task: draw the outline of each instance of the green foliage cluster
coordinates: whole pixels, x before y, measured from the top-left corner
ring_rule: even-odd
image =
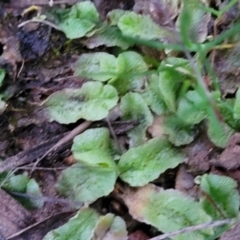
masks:
[[[207,42],[207,25],[210,20],[210,8],[192,0],[183,2],[176,24],[176,30],[160,26],[153,21],[148,15],[141,15],[130,11],[114,10],[108,13],[106,21],[101,22],[95,6],[91,2],[87,1],[76,4],[64,14],[55,18],[58,25],[69,39],[82,38],[85,45],[92,48],[102,45],[119,47],[125,50],[116,56],[105,52],[98,52],[81,55],[73,67],[75,75],[88,78],[105,84],[104,88],[114,87],[118,97],[112,93],[112,102],[106,109],[105,113],[101,113],[93,107],[100,97],[103,103],[107,103],[103,91],[101,97],[96,94],[91,96],[87,93],[81,93],[79,99],[70,97],[77,94],[77,90],[66,90],[53,94],[45,103],[49,110],[51,119],[64,123],[75,122],[79,119],[96,120],[102,119],[108,115],[108,111],[120,100],[120,106],[123,111],[123,119],[130,119],[140,121],[139,126],[129,133],[131,146],[144,143],[146,128],[151,125],[152,114],[162,115],[165,119],[163,123],[164,135],[176,146],[188,144],[196,137],[195,125],[204,122],[208,128],[207,132],[210,139],[216,146],[225,147],[231,135],[240,128],[239,119],[237,111],[238,97],[234,106],[223,100],[215,76],[211,75],[214,86],[213,91],[207,90],[201,73],[203,69],[209,69],[210,64],[206,56],[208,52],[226,37],[233,35],[237,32],[238,24],[218,37],[213,41]],[[138,53],[131,50],[125,51],[134,44],[143,44],[167,52],[180,51],[184,53],[196,52],[193,58],[184,58],[167,56],[162,62],[153,65]],[[173,11],[176,1],[171,1],[169,8]],[[220,122],[217,116],[218,111],[225,121]],[[140,104],[134,103],[134,98],[138,98]],[[77,29],[75,23],[81,21]],[[92,111],[83,113],[87,108]],[[62,100],[58,102],[58,98],[62,96]],[[132,95],[132,101],[128,97]],[[93,88],[94,84],[89,82]],[[219,12],[219,16],[224,12]],[[106,91],[110,94],[110,89]],[[77,113],[75,117],[73,111]],[[95,113],[91,117],[91,112]],[[130,105],[126,102],[127,98]]]
[[[108,13],[106,21],[102,22],[93,3],[89,1],[80,2],[56,15],[55,22],[69,39],[80,39],[89,49],[104,45],[108,47],[117,47],[121,49],[118,54],[99,52],[82,54],[73,66],[75,75],[90,79],[80,89],[67,89],[53,93],[44,103],[49,115],[50,120],[65,124],[75,123],[80,119],[95,121],[105,119],[114,107],[119,107],[121,120],[136,120],[139,124],[128,132],[129,148],[120,153],[107,128],[90,129],[75,137],[72,150],[76,163],[61,173],[57,183],[59,193],[71,199],[89,204],[103,196],[107,196],[114,188],[117,178],[133,187],[140,187],[136,192],[122,197],[133,217],[154,226],[163,233],[174,231],[190,226],[224,218],[233,218],[236,223],[239,216],[239,198],[235,181],[229,178],[212,174],[200,176],[197,180],[202,191],[211,197],[217,205],[216,210],[204,197],[197,201],[176,190],[165,190],[149,184],[168,169],[174,168],[185,160],[185,156],[180,152],[178,147],[192,142],[197,134],[196,128],[201,124],[205,124],[209,138],[216,146],[224,148],[230,138],[240,127],[240,89],[236,95],[236,99],[232,102],[225,100],[221,95],[216,77],[212,73],[207,56],[208,52],[228,37],[233,36],[239,30],[239,23],[213,40],[207,41],[207,26],[211,13],[220,17],[227,8],[218,12],[195,0],[183,0],[176,23],[176,30],[157,25],[148,15],[141,15],[131,11],[115,10]],[[102,234],[106,230],[110,237],[105,239],[127,239],[126,225],[122,219],[111,214],[101,216],[88,207],[82,209],[64,225],[46,235],[44,239],[103,239]],[[191,239],[214,239],[226,229],[221,227],[209,228],[192,233],[185,233],[171,238],[180,240]],[[144,45],[165,53],[166,58],[161,61],[149,58],[132,50],[133,45]],[[159,116],[162,120],[160,136],[149,139],[147,128],[152,125],[155,116]],[[213,89],[209,90],[204,83],[202,72],[207,69],[213,81]],[[162,1],[169,3],[173,12],[178,1]],[[177,57],[179,52],[185,54],[187,58]],[[221,114],[223,120],[219,120],[216,113]]]
[[[38,184],[34,179],[30,179],[26,173],[16,175],[10,172],[9,173],[5,172],[1,174],[0,175],[0,186],[5,190],[14,192],[19,193],[30,195],[32,198],[28,198],[22,197],[24,198],[19,198],[19,200],[22,204],[28,208],[42,208],[44,204],[44,202],[42,198],[41,199],[42,195],[40,188]]]
[[[117,177],[133,187],[140,187],[141,197],[135,192],[123,199],[133,217],[154,226],[164,233],[178,230],[186,227],[224,218],[232,218],[237,221],[239,214],[239,197],[234,180],[226,177],[206,174],[196,179],[202,191],[211,197],[217,205],[217,210],[204,197],[197,201],[176,190],[165,190],[149,184],[168,169],[173,168],[184,161],[185,157],[177,147],[188,144],[193,141],[197,134],[196,128],[200,124],[205,124],[209,138],[216,146],[224,148],[230,138],[240,127],[240,89],[236,95],[236,99],[230,103],[222,97],[216,77],[212,73],[207,56],[208,52],[227,37],[236,34],[239,24],[226,31],[212,41],[207,41],[207,25],[212,13],[220,17],[225,11],[212,12],[210,8],[194,0],[183,0],[176,24],[176,29],[165,28],[157,24],[147,15],[141,15],[131,11],[115,10],[108,13],[106,21],[101,22],[95,6],[89,1],[78,3],[66,11],[65,18],[57,18],[58,25],[69,39],[82,38],[82,43],[91,48],[103,45],[110,47],[115,46],[123,50],[118,54],[99,52],[82,54],[73,66],[75,75],[89,79],[81,89],[68,89],[54,93],[45,102],[51,120],[66,124],[76,122],[79,118],[93,121],[107,118],[111,109],[118,106],[120,110],[120,117],[124,120],[135,120],[139,124],[128,132],[129,148],[120,153],[106,128],[89,129],[75,138],[72,150],[76,163],[62,173],[57,184],[58,192],[73,200],[83,201],[88,204],[103,196],[107,195],[113,190]],[[78,218],[83,214],[93,214],[91,224],[87,224],[91,231],[86,239],[94,239],[99,219],[91,208],[81,210],[65,225],[49,233],[44,239],[68,239],[70,235],[78,233],[73,228],[77,226],[82,230],[82,224],[86,224],[84,218]],[[204,230],[181,234],[171,239],[216,239],[227,227],[211,227]],[[157,62],[130,49],[134,45],[145,45],[165,52],[166,56],[164,60]],[[147,128],[153,124],[154,115],[161,117],[161,135],[152,139],[147,136]],[[213,82],[213,90],[207,88],[202,75],[204,69],[208,70]],[[173,12],[177,1],[168,1]],[[187,58],[176,57],[176,52],[182,52]],[[221,121],[217,116],[218,111],[223,116]],[[124,232],[126,228],[122,225],[118,229]],[[79,234],[86,234],[89,229]],[[148,196],[146,200],[144,194]]]

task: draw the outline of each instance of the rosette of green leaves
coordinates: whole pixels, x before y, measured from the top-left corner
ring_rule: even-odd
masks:
[[[141,55],[135,52],[131,51],[126,51],[120,54],[119,54],[117,58],[113,55],[106,53],[100,52],[96,53],[84,54],[80,56],[73,68],[74,68],[75,74],[79,76],[84,77],[103,82],[107,81],[117,89],[119,94],[124,94],[128,91],[137,91],[141,90],[146,79],[145,75],[148,67]]]
[[[59,14],[56,20],[59,27],[66,35],[69,39],[74,39],[83,37],[95,27],[99,21],[99,14],[94,4],[90,1],[85,1],[74,4],[71,8],[69,12],[69,10],[64,11],[61,15]]]

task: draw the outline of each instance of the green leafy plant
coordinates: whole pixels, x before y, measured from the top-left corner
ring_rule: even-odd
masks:
[[[85,2],[78,3],[72,6],[72,7],[68,12],[64,14],[64,16],[58,19],[60,29],[64,32],[69,39],[74,39],[79,38],[84,36],[94,28],[99,20],[99,15],[94,5],[94,4],[89,1],[83,1]]]
[[[152,225],[161,231],[165,233],[175,231],[188,226],[192,226],[211,221],[211,217],[202,209],[200,203],[196,202],[191,198],[186,196],[180,192],[176,190],[171,189],[167,190],[162,189],[151,184],[149,184],[135,191],[131,190],[123,195],[124,201],[128,207],[131,214],[134,218]],[[209,237],[214,233],[212,228],[201,231],[198,231],[182,234],[172,238],[176,240],[189,239],[210,239]]]
[[[216,211],[216,208],[207,200],[206,196],[202,196],[201,203],[203,205],[204,209],[208,214],[217,219],[223,217],[227,218],[231,218],[238,217],[239,213],[239,195],[237,190],[237,186],[236,182],[232,179],[224,176],[220,176],[212,174],[210,175],[206,174],[200,177],[200,184],[201,190],[208,194],[212,199],[218,207],[219,211]]]
[[[81,134],[74,139],[74,143],[72,149],[74,157],[78,162],[62,172],[57,185],[59,192],[68,197],[75,200],[91,203],[100,197],[108,195],[114,188],[114,185],[118,175],[118,171],[115,162],[114,163],[111,147],[111,143],[109,131],[103,127],[98,129],[90,129]]]
[[[239,129],[240,103],[240,90],[237,91],[236,98],[231,104],[222,96],[218,82],[209,62],[207,54],[228,38],[236,34],[239,28],[239,22],[209,42],[207,27],[212,12],[219,17],[227,10],[212,11],[207,5],[195,0],[182,0],[175,26],[168,28],[156,23],[149,15],[142,15],[131,11],[115,10],[109,13],[106,21],[101,22],[95,6],[89,1],[78,3],[65,11],[61,18],[56,18],[56,23],[69,39],[82,38],[82,43],[91,48],[103,45],[121,47],[115,54],[103,52],[83,53],[72,67],[75,75],[89,79],[80,89],[66,89],[52,94],[44,103],[50,119],[65,124],[74,123],[81,119],[96,121],[106,119],[114,107],[121,109],[119,115],[122,120],[134,120],[138,125],[128,131],[128,144],[129,148],[120,153],[107,128],[90,129],[75,137],[72,150],[76,163],[62,172],[57,183],[59,193],[73,200],[77,200],[89,204],[101,197],[109,194],[113,189],[118,177],[124,182],[139,189],[131,189],[121,197],[134,218],[152,225],[164,233],[224,218],[232,218],[234,223],[238,221],[239,211],[239,194],[237,193],[235,180],[210,174],[201,176],[198,180],[202,191],[206,193],[199,201],[186,196],[177,190],[165,190],[150,183],[167,170],[176,167],[185,160],[184,154],[180,152],[178,146],[190,144],[197,135],[197,129],[199,125],[205,126],[209,139],[218,147],[224,148],[232,135]],[[94,239],[94,233],[102,235],[95,229],[107,221],[112,230],[119,226],[125,237],[125,226],[121,219],[110,215],[99,218],[98,214],[91,209],[81,209],[68,223],[46,235],[44,239],[67,239],[71,238]],[[215,239],[217,235],[227,229],[230,225],[224,228],[210,227],[190,233],[183,233],[171,238],[180,240],[191,239]],[[165,56],[162,61],[139,53],[129,48],[134,45],[154,48],[156,54],[161,53]],[[162,135],[151,139],[147,132],[156,116],[161,118]],[[212,86],[208,87],[202,75],[205,70],[212,81]],[[217,207],[206,199],[207,194],[216,203]],[[237,1],[230,1],[231,5]]]
[[[98,83],[88,82],[83,85],[81,89],[66,89],[55,93],[50,96],[44,103],[48,108],[49,115],[51,120],[55,120],[61,123],[65,123],[66,124],[74,122],[82,118],[89,120],[99,120],[107,117],[109,110],[115,106],[118,100],[117,92],[114,87],[109,85],[105,85]]]
[[[120,173],[120,176],[122,180],[128,183],[132,186],[143,186],[153,180],[157,178],[160,174],[164,172],[168,169],[176,167],[180,163],[184,160],[183,156],[175,151],[166,139],[151,139],[147,143],[136,148],[132,148],[122,155],[118,165]]]
[[[100,216],[97,212],[90,208],[81,208],[75,216],[70,219],[66,224],[50,232],[43,238],[44,240],[57,239],[67,240],[68,239],[84,239],[88,240],[107,239],[127,239],[127,234],[126,227],[125,223],[122,218],[119,217],[112,214],[107,214],[104,216]]]
[[[42,208],[44,203],[43,199],[41,198],[42,196],[41,190],[38,184],[34,179],[30,179],[26,173],[16,175],[9,173],[5,172],[1,174],[0,175],[0,182],[1,188],[2,188],[8,191],[15,192],[17,197],[19,192],[20,194],[20,198],[18,198],[21,203],[25,206],[29,208]],[[22,198],[21,197],[21,193],[27,194],[26,195],[26,196]],[[29,194],[31,198],[26,198]]]

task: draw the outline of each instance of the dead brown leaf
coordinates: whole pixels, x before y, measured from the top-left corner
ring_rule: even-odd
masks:
[[[187,166],[183,164],[179,167],[179,168],[177,173],[175,185],[175,189],[176,189],[186,194],[194,197],[195,196],[197,191],[195,187],[194,189],[195,184],[194,183],[194,177],[188,170]]]
[[[149,14],[156,23],[163,26],[171,26],[173,23],[173,19],[177,16],[179,11],[178,6],[179,8],[177,1],[171,1],[161,0],[163,1],[156,0],[152,0],[148,1],[144,0],[135,0],[135,4],[133,10],[137,12],[138,13]]]
[[[204,173],[210,169],[210,154],[214,146],[209,140],[205,133],[202,132],[194,141],[185,148],[184,147],[184,152],[185,152],[188,158],[187,164],[188,164],[190,171],[196,174],[199,174]]]

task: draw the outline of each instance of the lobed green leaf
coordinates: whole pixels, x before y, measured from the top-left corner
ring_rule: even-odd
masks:
[[[138,125],[128,132],[128,135],[130,139],[130,147],[134,146],[138,146],[146,142],[147,138],[146,137],[146,131],[148,127],[152,124],[153,120],[152,114],[144,100],[139,93],[137,93],[129,92],[121,98],[120,108],[122,112],[122,118],[125,120],[134,120],[138,122]]]
[[[72,147],[72,152],[75,160],[76,160],[89,166],[107,168],[114,170],[116,167],[112,155],[112,144],[110,138],[109,130],[106,128],[96,128],[94,129],[90,129],[75,137],[74,140]]]
[[[118,97],[117,92],[112,86],[108,85],[104,85],[99,82],[87,82],[79,89],[66,89],[54,93],[45,101],[44,105],[46,106],[50,116],[50,121],[54,120],[65,124],[73,123],[82,118],[88,120],[94,121],[104,119],[108,114],[110,109],[114,107],[118,101]]]
[[[90,129],[79,135],[74,138],[74,142],[72,148],[74,158],[78,163],[63,171],[57,183],[57,188],[60,193],[72,199],[90,203],[96,200],[100,197],[108,195],[113,189],[118,174],[116,165],[113,159],[109,130],[105,128],[97,128],[95,129]]]
[[[85,164],[76,163],[62,172],[58,180],[56,185],[57,189],[60,194],[65,196],[72,200],[81,201],[89,204],[95,201],[99,198],[108,195],[114,189],[114,185],[117,178],[117,174],[115,169],[109,168],[102,164],[104,166],[89,166]]]
[[[44,240],[61,240],[78,239],[91,240],[94,235],[94,229],[97,223],[98,219],[98,215],[93,209],[87,208],[83,208],[78,211],[76,215],[71,218],[67,223],[56,229],[49,232],[43,239]]]
[[[73,39],[80,38],[84,36],[90,31],[94,28],[99,20],[99,15],[95,6],[92,2],[88,1],[82,1],[84,2],[75,3],[77,4],[73,5],[70,11],[67,16],[63,19],[65,20],[60,21],[59,26],[69,39]]]
[[[152,184],[149,184],[145,186],[136,190],[131,190],[124,194],[123,199],[129,210],[130,215],[139,221],[144,222],[153,226],[163,233],[167,233],[179,230],[196,225],[202,224],[211,221],[211,217],[207,215],[198,202],[176,190],[171,189],[167,190],[164,190]],[[213,233],[213,228],[206,228],[206,229],[190,232],[188,232],[171,237],[171,239],[178,240],[187,240],[191,239],[198,240],[204,240],[209,238]]]
[[[180,99],[177,111],[177,116],[185,122],[191,124],[197,124],[199,123],[207,117],[206,105],[205,102],[196,90],[189,90],[185,95],[185,96]]]
[[[79,58],[75,64],[73,68],[74,68],[75,75],[83,77],[86,77],[95,80],[104,82],[116,76],[116,70],[117,62],[116,57],[112,55],[104,52],[97,52],[99,53],[94,53],[82,54]]]
[[[111,11],[107,14],[107,19],[108,21],[110,26],[116,26],[118,23],[121,17],[127,12],[130,12],[128,11],[123,10],[121,9],[115,9]]]
[[[22,193],[26,191],[28,183],[30,179],[29,178],[26,174],[20,174],[16,175],[13,175],[6,180],[6,182],[4,179],[8,176],[3,177],[4,183],[2,184],[2,188],[3,188],[10,191],[18,192],[22,192]]]
[[[158,115],[160,115],[167,111],[166,109],[167,109],[166,105],[163,100],[163,97],[160,90],[159,83],[159,79],[157,75],[155,74],[154,74],[150,76],[147,88],[146,89],[143,93],[141,93],[142,96],[153,112],[157,114]]]
[[[208,121],[208,128],[207,133],[209,138],[216,146],[224,148],[227,144],[230,138],[235,132],[229,125],[223,122],[221,122],[217,120],[209,118]]]
[[[186,124],[186,123],[177,117],[175,116],[166,116],[165,118],[164,116],[163,126],[164,132],[168,139],[172,144],[176,146],[180,146],[188,144],[192,142],[195,138],[198,132],[194,127],[193,125]]]
[[[118,166],[120,173],[120,178],[131,186],[143,186],[153,180],[159,177],[160,174],[164,172],[168,169],[176,167],[180,163],[184,161],[184,156],[173,148],[169,142],[165,139],[160,139],[156,138],[150,140],[146,143],[138,147],[129,149],[126,153],[121,156]]]
[[[143,86],[145,79],[146,81],[146,77],[144,74],[148,69],[148,67],[143,58],[141,55],[135,52],[131,51],[126,51],[118,55],[116,69],[117,74],[116,78],[110,81],[109,83],[115,87],[118,90],[119,94],[124,94],[129,91],[140,91]]]
[[[95,229],[94,236],[93,240],[97,240],[101,239],[110,240],[112,239],[117,240],[127,240],[128,238],[128,236],[126,228],[126,224],[122,218],[111,213],[109,213],[105,215],[100,217]]]
[[[220,219],[224,216],[226,218],[234,218],[239,216],[239,196],[237,188],[237,182],[230,178],[225,176],[221,176],[213,174],[205,174],[200,177],[200,184],[201,190],[205,192],[211,199],[215,204],[212,204],[206,196],[202,195],[200,202],[206,212],[214,219]]]
[[[223,118],[224,122],[228,124],[229,126],[235,130],[240,130],[240,120],[234,118],[234,112],[233,107],[235,100],[236,99],[227,99],[224,101],[219,101],[221,102],[217,103],[217,106],[222,118]]]
[[[169,69],[167,70],[162,70],[159,74],[159,86],[161,93],[161,94],[166,105],[170,111],[175,112],[177,107],[177,89],[179,89],[179,81],[178,83],[179,77],[174,70]]]
[[[124,35],[135,38],[138,38],[146,40],[150,40],[159,39],[165,42],[176,42],[176,36],[175,32],[170,30],[166,28],[161,27],[153,21],[149,15],[141,15],[134,12],[126,12],[120,18],[117,24],[117,25]]]

